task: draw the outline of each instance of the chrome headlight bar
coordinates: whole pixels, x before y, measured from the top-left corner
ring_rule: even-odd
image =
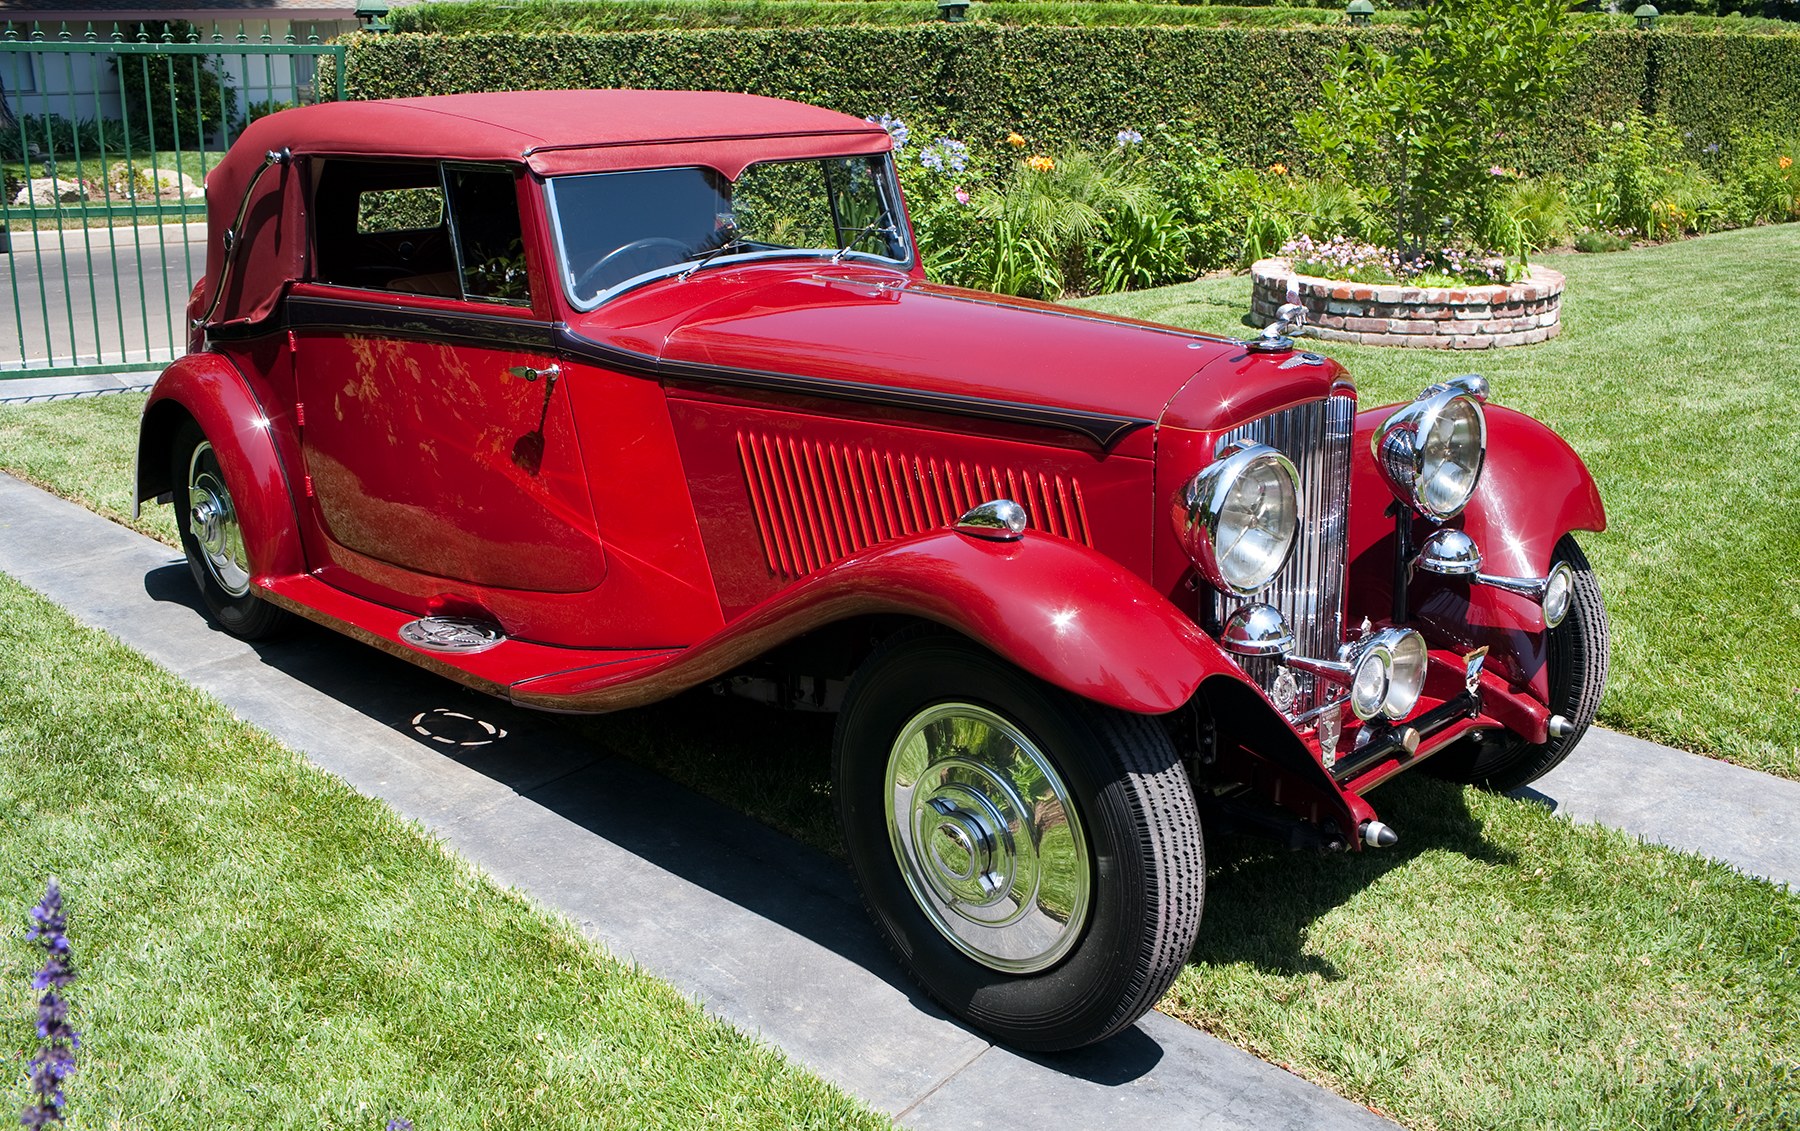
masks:
[[[1524,596],[1540,603],[1547,628],[1554,628],[1564,620],[1572,603],[1574,578],[1572,569],[1567,563],[1559,561],[1553,564],[1548,574],[1541,578],[1505,576],[1481,572],[1482,554],[1473,539],[1462,530],[1446,527],[1435,532],[1425,540],[1413,562],[1416,569],[1443,576],[1466,577],[1473,583],[1498,588]]]
[[[1365,634],[1361,639],[1345,644],[1334,659],[1289,655],[1293,637],[1279,611],[1266,604],[1252,603],[1240,607],[1227,619],[1220,642],[1227,651],[1246,656],[1280,656],[1287,666],[1346,687],[1352,712],[1360,719],[1400,720],[1412,712],[1423,690],[1428,668],[1428,647],[1422,634],[1410,628],[1388,627]]]
[[[1440,522],[1459,514],[1474,495],[1485,458],[1487,435],[1483,404],[1487,395],[1487,382],[1477,375],[1466,375],[1426,388],[1416,400],[1393,413],[1373,434],[1372,449],[1378,470],[1397,498],[1427,518]]]

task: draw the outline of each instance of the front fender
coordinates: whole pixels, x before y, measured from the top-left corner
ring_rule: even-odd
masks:
[[[1488,448],[1481,481],[1468,507],[1450,523],[1471,536],[1483,554],[1483,572],[1514,577],[1544,577],[1552,564],[1556,543],[1572,530],[1597,531],[1605,529],[1605,513],[1597,484],[1574,448],[1545,424],[1513,409],[1487,404]],[[1465,580],[1418,574],[1408,587],[1411,616],[1439,646],[1489,647],[1517,681],[1530,683],[1542,698],[1544,621],[1540,606],[1530,598]],[[1354,444],[1350,543],[1352,616],[1385,617],[1393,602],[1394,522],[1387,512],[1393,498],[1376,469],[1370,446],[1375,432],[1397,406],[1386,406],[1357,414]],[[1413,538],[1415,546],[1434,526],[1415,520]]]
[[[514,701],[557,710],[609,710],[644,702],[711,679],[784,642],[835,621],[863,615],[902,614],[938,622],[963,633],[1023,669],[1066,691],[1111,707],[1146,714],[1167,713],[1185,704],[1209,675],[1243,676],[1210,637],[1140,578],[1099,553],[1064,539],[1029,533],[1016,542],[989,541],[941,529],[871,549],[811,575],[764,602],[709,639],[629,675],[600,667],[515,684]]]
[[[141,418],[133,512],[145,501],[181,489],[172,476],[174,438],[184,420],[192,419],[212,443],[232,494],[254,583],[260,584],[262,578],[304,572],[296,505],[288,476],[276,450],[267,415],[247,382],[232,364],[215,353],[185,355],[165,369],[153,387]]]

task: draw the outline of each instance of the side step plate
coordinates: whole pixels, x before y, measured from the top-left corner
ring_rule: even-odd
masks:
[[[399,637],[407,643],[430,652],[457,654],[475,654],[492,648],[508,639],[499,627],[491,623],[470,618],[431,616],[407,622],[399,628]]]

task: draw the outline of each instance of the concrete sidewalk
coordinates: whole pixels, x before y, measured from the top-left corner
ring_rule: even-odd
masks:
[[[1139,1126],[1321,1131],[1393,1127],[1367,1110],[1159,1013],[1098,1048],[1051,1056],[1019,1056],[948,1019],[913,988],[867,922],[843,865],[574,736],[553,717],[514,709],[336,634],[309,626],[277,644],[251,646],[208,627],[184,560],[169,548],[10,477],[0,474],[0,569],[204,690],[366,794],[382,798],[499,880],[566,914],[610,953],[671,982],[710,1012],[777,1045],[792,1058],[913,1128],[1036,1130]],[[471,715],[506,732],[505,740],[469,747],[430,738]]]

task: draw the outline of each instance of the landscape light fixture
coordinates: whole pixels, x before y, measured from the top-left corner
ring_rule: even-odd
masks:
[[[970,5],[969,0],[937,0],[937,8],[941,17],[944,22],[964,22],[967,10]]]
[[[1652,30],[1660,13],[1656,7],[1649,3],[1644,3],[1637,8],[1634,13],[1637,29],[1647,31]]]
[[[1371,0],[1351,0],[1346,10],[1350,24],[1354,26],[1365,26],[1369,25],[1375,10]]]
[[[390,31],[392,26],[385,21],[391,9],[391,5],[383,0],[362,0],[356,7],[354,13],[356,19],[363,25],[364,29],[373,32]]]

